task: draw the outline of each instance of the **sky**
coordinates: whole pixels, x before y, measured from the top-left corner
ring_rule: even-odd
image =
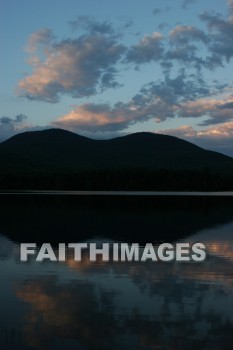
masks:
[[[173,135],[187,140],[207,149],[218,151],[233,156],[233,87],[232,83],[233,33],[233,0],[166,0],[162,1],[152,0],[45,0],[0,0],[0,48],[1,52],[0,69],[1,84],[0,91],[0,142],[20,132],[50,128],[61,128],[96,139],[106,139],[143,131]]]

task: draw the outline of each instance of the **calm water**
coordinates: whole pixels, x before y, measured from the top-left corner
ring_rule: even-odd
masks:
[[[81,197],[2,196],[0,200],[1,211],[0,218],[0,344],[3,349],[139,349],[217,349],[232,349],[233,339],[233,198],[229,197],[208,198],[204,197],[162,198],[155,196],[151,198]],[[137,242],[143,244],[147,242],[202,242],[206,245],[208,254],[205,262],[198,263],[158,262],[137,263],[121,262],[104,262],[99,259],[96,263],[90,262],[87,255],[79,262],[74,262],[71,256],[65,262],[23,263],[19,262],[19,242],[52,242],[56,246],[56,242],[66,242],[95,241],[100,239],[106,242],[118,241]]]

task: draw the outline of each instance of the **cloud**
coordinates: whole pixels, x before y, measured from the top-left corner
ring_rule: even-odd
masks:
[[[199,16],[201,20],[207,24],[208,31],[202,30],[192,25],[179,25],[172,29],[168,35],[169,41],[168,45],[166,45],[166,50],[163,57],[167,60],[177,61],[182,64],[190,66],[192,64],[197,70],[201,70],[203,68],[211,70],[215,69],[217,67],[224,66],[224,61],[229,62],[233,55],[233,45],[232,41],[233,31],[233,16],[224,17],[223,15],[212,12],[204,12]],[[233,8],[231,0],[227,5],[230,12]]]
[[[178,137],[187,138],[212,138],[217,139],[228,138],[232,138],[233,134],[233,121],[229,122],[223,123],[200,130],[201,129],[195,130],[192,126],[186,125],[181,126],[177,128],[171,129],[160,130],[156,132],[158,132],[164,134],[170,134]]]
[[[69,343],[69,339],[75,340],[79,343],[81,343],[83,348],[108,348],[110,342],[118,336],[121,325],[118,325],[114,313],[114,291],[111,290],[107,291],[101,287],[98,288],[98,295],[96,291],[97,288],[95,284],[84,280],[79,285],[70,281],[63,284],[59,282],[57,277],[49,276],[48,277],[27,281],[17,286],[16,295],[19,299],[24,301],[28,306],[25,316],[21,334],[26,347],[38,349],[45,349],[50,343],[50,348],[55,347],[57,342],[56,339],[68,339],[65,344]],[[82,262],[77,264],[70,262],[73,268],[84,270],[90,265],[89,259],[83,259]],[[41,327],[38,331],[38,323],[40,323]],[[46,328],[46,333],[42,330]]]
[[[176,60],[183,64],[190,66],[192,64],[196,69],[200,70],[204,66],[211,69],[212,67],[209,63],[209,61],[207,66],[205,55],[202,49],[206,49],[206,45],[208,41],[208,38],[206,34],[195,26],[185,25],[178,25],[170,31],[169,36],[169,45],[165,55],[164,56],[166,60]],[[204,45],[204,46],[200,48],[200,43]],[[200,55],[200,51],[203,53]]]
[[[40,30],[31,34],[28,39],[28,43],[26,49],[26,51],[30,53],[34,53],[37,51],[38,47],[48,47],[54,38],[53,31],[47,28],[44,28]]]
[[[194,100],[203,96],[209,95],[211,92],[211,90],[205,83],[202,79],[195,75],[189,76],[183,68],[176,77],[172,78],[166,75],[164,79],[157,82],[152,82],[140,90],[144,98],[148,98],[153,99],[155,96],[162,100],[167,104],[174,105],[180,107],[182,103],[188,100]]]
[[[150,35],[145,35],[139,42],[139,43],[131,47],[128,51],[126,55],[126,61],[128,62],[132,62],[138,64],[147,63],[152,61],[156,61],[161,59],[163,54],[163,50],[162,43],[163,38],[162,34],[158,32],[155,32]]]
[[[64,116],[61,117],[52,123],[52,126],[69,128],[77,132],[82,131],[117,131],[126,129],[129,126],[137,122],[141,122],[153,118],[157,121],[161,121],[174,116],[176,110],[179,108],[176,104],[179,97],[190,94],[194,95],[196,92],[194,87],[191,88],[191,83],[187,82],[184,82],[186,78],[185,75],[181,75],[174,79],[167,78],[165,81],[157,84],[152,83],[145,87],[127,103],[118,102],[112,107],[108,104],[100,104],[88,103],[76,107],[70,112]]]
[[[156,15],[155,16],[161,13],[163,11],[159,8],[155,8],[152,13],[154,14],[152,15]]]
[[[77,132],[84,131],[94,132],[95,133],[99,131],[106,132],[117,131],[124,130],[129,125],[137,121],[137,119],[140,119],[140,111],[133,109],[132,105],[130,109],[130,104],[116,103],[113,108],[107,104],[101,104],[87,103],[89,104],[84,104],[73,109],[72,111],[53,122],[52,125],[56,127],[63,127]]]
[[[117,80],[117,63],[123,63],[141,65],[158,61],[164,71],[167,75],[177,60],[182,66],[195,68],[199,71],[203,68],[212,69],[223,65],[223,57],[229,60],[233,54],[232,38],[233,34],[233,17],[223,18],[220,14],[204,13],[199,17],[207,24],[209,29],[208,33],[192,25],[178,25],[172,29],[166,38],[159,32],[155,32],[150,35],[146,35],[133,46],[126,48],[120,41],[120,34],[116,33],[110,22],[106,21],[100,22],[89,16],[80,16],[69,23],[74,30],[83,32],[78,36],[57,41],[51,29],[44,28],[30,35],[26,49],[29,55],[28,63],[32,68],[32,73],[23,78],[18,85],[18,94],[31,100],[39,100],[54,103],[58,102],[62,95],[68,95],[74,98],[80,98],[89,97],[110,88],[115,88],[120,86]],[[156,8],[153,12],[157,13],[161,10]]]
[[[6,117],[7,116],[0,117],[0,142],[2,142],[15,135],[19,133],[30,131],[36,131],[43,130],[51,128],[51,126],[47,125],[43,126],[33,125],[27,122],[27,116],[26,116],[22,114],[17,114],[14,118]]]
[[[70,112],[51,123],[53,127],[63,128],[80,133],[88,133],[99,134],[99,136],[108,137],[120,132],[125,132],[130,125],[152,119],[156,122],[160,122],[177,117],[182,118],[195,118],[208,117],[199,124],[205,126],[216,124],[229,123],[233,120],[233,113],[232,109],[233,101],[233,95],[225,95],[218,99],[213,97],[202,97],[212,93],[210,89],[204,85],[202,81],[196,81],[188,80],[185,75],[180,75],[173,79],[167,78],[162,82],[149,84],[143,88],[127,103],[119,102],[112,106],[105,104],[88,103],[77,106]]]
[[[226,20],[222,15],[218,14],[206,12],[200,15],[200,19],[205,22],[206,22],[209,30],[209,36],[208,34],[209,42],[208,48],[211,53],[217,55],[220,59],[225,58],[226,61],[228,61],[232,58],[233,54],[233,44],[232,40],[233,32],[233,17],[229,16]]]
[[[208,41],[206,34],[201,30],[194,26],[186,25],[177,25],[169,34],[169,39],[173,42],[177,44],[182,45],[187,44],[190,40],[194,40],[201,41],[205,43]]]
[[[12,118],[4,116],[0,117],[0,142],[1,142],[7,139],[21,131],[25,126],[25,121],[27,118],[26,116],[22,114],[19,114]]]
[[[125,131],[129,126],[138,122],[142,122],[152,118],[158,121],[164,120],[170,116],[172,116],[176,107],[172,105],[166,104],[165,99],[160,98],[159,95],[147,97],[141,94],[133,96],[133,99],[126,103],[118,102],[112,107],[108,104],[97,104],[91,103],[85,104],[75,107],[72,111],[52,122],[52,126],[69,129],[75,132],[90,132],[95,133],[99,132],[101,133],[105,132],[108,134],[114,132]]]
[[[18,94],[32,100],[39,100],[49,102],[58,102],[62,93],[77,98],[90,96],[96,94],[99,90],[103,90],[107,88],[116,88],[118,84],[115,79],[117,72],[115,66],[121,57],[125,49],[122,45],[118,43],[115,35],[102,35],[98,33],[89,33],[74,39],[67,39],[56,42],[52,39],[52,33],[46,29],[30,35],[28,46],[30,53],[34,53],[30,56],[29,63],[33,68],[32,74],[21,80],[18,85]],[[43,53],[45,57],[42,61],[38,51],[41,45],[44,47]]]
[[[182,3],[182,8],[185,9],[189,6],[197,2],[197,0],[183,0]]]
[[[89,16],[79,16],[74,20],[69,22],[69,23],[74,31],[76,30],[83,29],[94,34],[113,34],[114,30],[112,26],[108,21],[100,22],[96,20],[93,17]]]
[[[160,133],[175,136],[186,140],[195,143],[203,148],[210,149],[224,153],[233,157],[233,121],[230,121],[206,128],[197,130],[190,126],[186,125],[181,126],[177,128],[172,129],[168,129],[156,131],[156,133]]]
[[[229,121],[233,119],[233,110],[228,106],[231,106],[233,102],[233,95],[229,94],[231,95],[227,95],[221,99],[208,98],[204,98],[198,99],[194,101],[185,101],[182,105],[182,109],[180,112],[180,116],[184,118],[189,117],[198,117],[207,116],[208,118],[200,124],[205,125],[216,124]]]
[[[216,110],[217,106],[219,105],[219,101],[215,99],[207,98],[196,99],[198,100],[185,101],[182,105],[181,116],[184,117],[200,117],[204,115],[209,114]]]
[[[228,9],[231,15],[233,12],[233,0],[228,0]]]
[[[169,24],[165,22],[161,23],[158,25],[158,27],[160,30],[164,30],[165,28],[169,27]]]
[[[155,133],[157,133],[171,135],[178,137],[184,138],[188,138],[195,137],[197,133],[196,132],[192,127],[187,125],[184,125],[177,128],[170,129],[166,129],[155,131]]]
[[[77,106],[70,112],[54,121],[52,125],[56,127],[63,127],[76,132],[118,132],[126,129],[131,125],[138,122],[143,122],[153,118],[157,123],[174,117],[195,116],[199,117],[207,113],[212,107],[211,101],[207,100],[202,101],[201,97],[210,94],[211,91],[200,78],[192,76],[191,78],[185,74],[185,71],[181,71],[177,77],[173,78],[167,77],[162,81],[155,83],[153,82],[145,86],[129,101],[125,103],[119,102],[112,106],[105,104],[88,103]],[[217,109],[217,102],[214,108]]]
[[[81,16],[70,22],[71,27],[79,32],[77,36],[61,40],[57,40],[51,30],[43,29],[32,34],[28,40],[27,51],[29,55],[29,64],[32,68],[32,73],[19,82],[19,94],[29,99],[56,103],[62,95],[68,95],[74,98],[90,97],[106,89],[119,86],[116,77],[118,73],[117,68],[118,63],[142,65],[147,63],[158,62],[164,74],[164,78],[145,85],[127,102],[118,102],[113,105],[106,103],[84,103],[74,106],[73,110],[55,120],[51,125],[58,127],[63,127],[76,132],[93,133],[100,135],[107,135],[125,132],[131,125],[151,119],[156,122],[160,122],[174,118],[202,118],[202,126],[232,122],[233,95],[215,82],[213,86],[209,86],[201,77],[200,68],[212,69],[223,64],[223,57],[230,57],[233,33],[233,20],[230,16],[226,18],[218,14],[210,13],[203,13],[200,17],[207,25],[209,31],[204,31],[193,25],[177,25],[170,32],[166,38],[159,32],[155,32],[150,35],[146,35],[134,45],[127,48],[120,43],[120,36],[108,21],[98,22],[93,17]],[[170,74],[173,68],[178,72],[176,76]],[[159,13],[160,9],[154,9],[154,13]],[[192,74],[186,74],[191,67]],[[184,68],[179,69],[177,62]],[[199,70],[194,72],[193,67]]]
[[[219,109],[232,109],[233,107],[233,102],[227,102],[225,103],[224,103],[218,106]]]

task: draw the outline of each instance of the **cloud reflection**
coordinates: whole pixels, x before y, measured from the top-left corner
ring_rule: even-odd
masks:
[[[117,326],[114,317],[112,301],[112,295],[106,291],[97,291],[95,285],[87,282],[83,282],[79,284],[72,282],[66,285],[60,285],[55,277],[49,277],[27,282],[21,286],[16,292],[16,296],[30,305],[30,311],[26,315],[24,331],[26,344],[39,348],[54,346],[54,337],[77,340],[81,344],[85,344],[92,348],[105,347],[117,331]]]
[[[70,258],[66,263],[73,276],[64,283],[59,282],[59,274],[65,263],[59,264],[55,276],[44,276],[28,280],[17,286],[16,296],[28,304],[29,308],[26,314],[24,330],[25,340],[28,345],[40,348],[51,348],[55,343],[55,339],[65,340],[72,339],[71,343],[93,349],[107,349],[110,343],[112,349],[135,349],[136,343],[138,349],[164,349],[165,344],[170,349],[218,349],[218,345],[223,341],[224,349],[228,349],[233,340],[232,332],[233,328],[233,283],[232,260],[228,258],[229,245],[225,242],[213,242],[209,247],[217,254],[211,256],[203,263],[151,263],[103,262],[99,260],[95,263],[91,263],[86,255],[81,262],[75,262]],[[226,258],[219,257],[218,252],[222,254],[226,253]]]

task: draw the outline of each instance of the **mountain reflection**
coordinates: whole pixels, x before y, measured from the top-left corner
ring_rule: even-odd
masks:
[[[233,197],[181,197],[138,196],[133,197],[127,196],[95,196],[18,196],[12,196],[0,197],[1,212],[0,217],[0,233],[4,233],[12,240],[18,242],[54,242],[76,242],[97,237],[133,242],[139,242],[143,244],[149,242],[174,241],[183,237],[193,235],[201,230],[231,222],[233,210]]]
[[[233,241],[232,200],[218,200],[162,199],[154,198],[135,201],[129,206],[130,200],[116,199],[91,200],[83,198],[64,201],[57,198],[52,200],[41,199],[33,206],[33,199],[27,199],[19,208],[19,202],[9,200],[1,214],[0,231],[5,234],[0,236],[0,268],[1,276],[0,299],[0,343],[4,350],[31,350],[35,349],[86,350],[148,350],[152,349],[173,350],[232,350],[233,337]],[[207,259],[201,263],[187,262],[103,262],[100,255],[96,262],[90,262],[88,254],[82,254],[82,261],[76,262],[70,254],[65,262],[35,262],[33,258],[27,263],[20,263],[18,241],[38,242],[53,242],[54,250],[65,231],[68,242],[94,241],[93,236],[106,242],[119,241],[124,238],[131,242],[150,242],[170,239],[175,242],[203,242],[207,249]],[[54,241],[50,240],[52,231],[56,233]],[[116,236],[121,228],[121,237]],[[45,213],[47,219],[43,220]]]
[[[72,344],[84,349],[109,349],[109,343],[112,349],[219,349],[230,349],[233,342],[233,274],[231,259],[208,255],[208,259],[203,263],[150,263],[104,262],[100,260],[94,264],[89,261],[87,256],[80,262],[75,262],[69,258],[65,265],[61,262],[52,276],[43,276],[23,281],[17,287],[16,293],[17,297],[28,304],[23,332],[25,341],[28,346],[50,349],[54,347],[56,338],[63,340],[72,339]],[[73,276],[66,281],[61,282],[59,269],[66,266]],[[225,251],[226,243],[214,242],[221,254]],[[221,252],[221,243],[223,248]]]

